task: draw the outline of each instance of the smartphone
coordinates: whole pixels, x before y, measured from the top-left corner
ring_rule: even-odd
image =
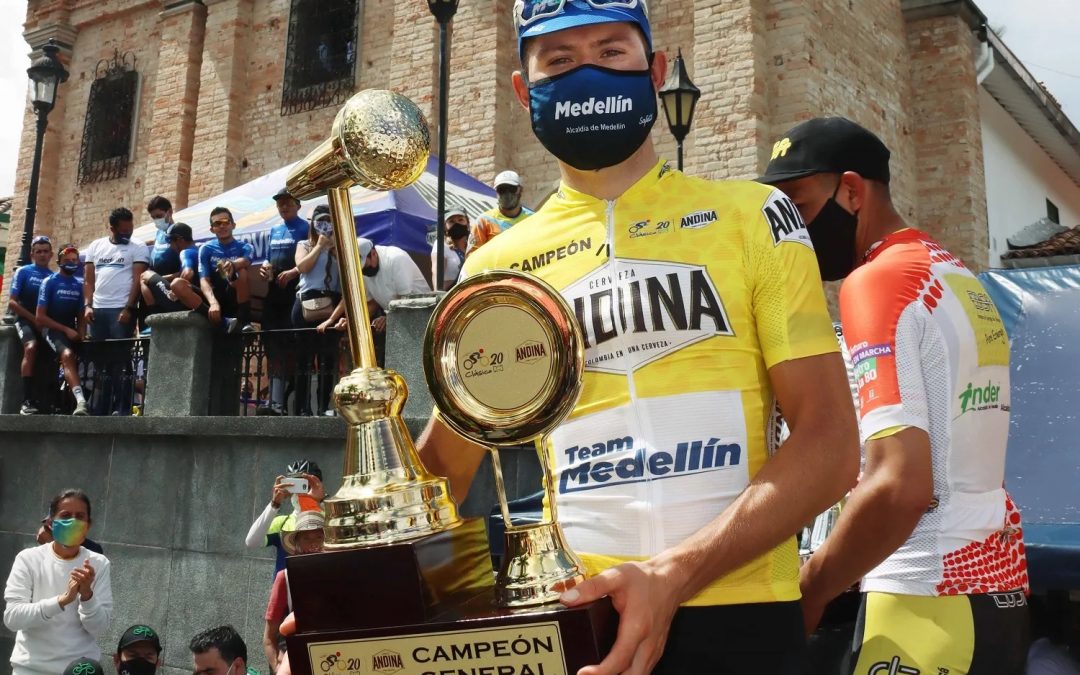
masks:
[[[286,485],[287,491],[293,494],[304,494],[308,493],[310,489],[309,482],[306,478],[294,477],[287,477],[282,480],[282,484]]]

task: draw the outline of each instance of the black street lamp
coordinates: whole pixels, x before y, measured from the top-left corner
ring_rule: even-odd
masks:
[[[18,266],[27,265],[30,261],[30,246],[33,234],[41,159],[44,136],[46,131],[48,114],[54,107],[59,85],[68,79],[69,74],[58,58],[59,48],[53,38],[42,49],[43,55],[33,61],[27,72],[31,81],[31,93],[33,105],[37,116],[36,139],[27,203],[22,242]]]
[[[458,9],[458,0],[427,0],[429,9],[439,24],[440,40],[439,115],[438,141],[439,145],[439,161],[437,191],[437,231],[436,278],[432,280],[433,289],[437,291],[442,290],[445,264],[444,258],[445,242],[445,179],[447,136],[447,119],[449,72],[449,57],[448,26]]]
[[[677,142],[678,170],[683,170],[683,142],[690,130],[696,104],[701,95],[700,89],[693,84],[686,69],[680,49],[674,62],[672,72],[659,92],[669,127]]]

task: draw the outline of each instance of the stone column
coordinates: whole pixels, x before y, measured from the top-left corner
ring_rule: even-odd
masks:
[[[161,42],[153,103],[151,128],[155,139],[148,147],[146,186],[148,197],[157,194],[165,195],[172,201],[175,211],[187,206],[199,95],[207,12],[206,6],[199,0],[185,0],[170,4],[159,14]]]
[[[207,12],[204,35],[204,46],[199,75],[200,80],[191,164],[199,168],[190,183],[187,202],[196,203],[237,185],[244,153],[244,102],[247,96],[246,70],[247,56],[245,48],[251,33],[253,0],[206,0]]]
[[[387,317],[385,364],[388,369],[394,370],[404,377],[409,388],[409,397],[402,416],[417,421],[421,427],[431,415],[434,403],[427,386],[423,363],[423,342],[427,324],[435,306],[443,293],[426,295],[393,301],[390,306]]]
[[[15,414],[19,412],[21,401],[22,391],[21,372],[22,346],[15,327],[7,325],[0,325],[0,414]]]
[[[755,177],[768,158],[771,145],[766,96],[765,0],[730,0],[722,3],[707,2],[695,3],[693,22],[694,63],[709,65],[694,72],[694,82],[704,93],[696,108],[694,125],[695,147],[691,160],[686,167],[689,173],[712,179],[734,178],[745,179]]]
[[[203,317],[193,312],[176,312],[152,315],[146,321],[152,330],[147,368],[144,416],[155,417],[207,416],[210,396],[213,337],[210,323]]]
[[[979,92],[975,69],[978,41],[967,18],[959,14],[945,13],[907,22],[907,34],[910,53],[913,100],[913,134],[916,152],[916,198],[917,219],[913,224],[927,231],[976,272],[988,265],[988,227]]]

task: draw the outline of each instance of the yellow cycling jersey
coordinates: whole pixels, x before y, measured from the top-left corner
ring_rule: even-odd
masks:
[[[809,236],[793,203],[777,190],[752,182],[715,182],[688,177],[660,162],[618,199],[606,202],[564,186],[533,216],[489,242],[465,261],[464,277],[486,270],[511,269],[533,273],[559,289],[577,316],[587,346],[583,393],[571,415],[547,440],[559,517],[570,544],[593,573],[624,561],[645,559],[681,542],[721,513],[748,484],[777,446],[779,426],[767,370],[782,361],[838,351]],[[793,538],[765,555],[713,582],[688,604],[709,605],[798,600],[798,552]]]

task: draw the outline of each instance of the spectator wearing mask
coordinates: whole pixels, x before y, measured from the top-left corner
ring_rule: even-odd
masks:
[[[52,542],[21,551],[16,557],[6,582],[4,622],[8,629],[16,632],[15,646],[11,656],[12,675],[52,674],[62,672],[72,659],[80,657],[98,659],[102,656],[96,640],[108,629],[112,617],[113,603],[109,560],[104,556],[87,550],[82,544],[92,523],[90,499],[82,490],[69,489],[58,494],[50,503],[50,528],[54,538]]]
[[[384,363],[386,314],[392,301],[407,295],[429,293],[431,289],[421,272],[407,252],[395,246],[374,245],[369,239],[358,237],[359,256],[363,264],[362,270],[371,320],[371,327],[378,363]],[[325,325],[343,328],[345,311],[344,303],[340,303]]]
[[[262,329],[267,331],[293,328],[292,311],[298,288],[300,271],[296,265],[296,252],[298,243],[308,238],[308,222],[299,215],[300,201],[295,198],[283,187],[273,197],[282,221],[271,229],[268,258],[259,268],[259,274],[269,285],[262,312]],[[264,338],[271,378],[270,395],[270,404],[257,410],[257,414],[284,415],[285,391],[285,363],[289,352],[287,338],[279,334],[272,334]]]
[[[66,381],[77,403],[73,414],[81,416],[89,414],[77,367],[74,344],[84,340],[86,325],[83,312],[84,306],[84,293],[83,284],[75,275],[79,267],[79,251],[74,246],[66,245],[61,249],[58,259],[60,270],[47,278],[40,286],[35,317],[37,325],[41,328],[44,339],[60,360]]]
[[[233,237],[235,222],[230,210],[224,207],[216,207],[211,211],[210,222],[211,231],[216,235],[216,240],[205,243],[198,251],[198,274],[201,291],[209,306],[208,317],[213,324],[220,325],[229,333],[235,333],[237,329],[247,333],[252,329],[249,323],[250,311],[248,271],[254,254],[252,246]]]
[[[224,625],[203,631],[192,638],[189,648],[193,656],[193,675],[260,675],[247,665],[247,647],[240,635],[231,625]]]
[[[498,174],[493,184],[498,196],[498,205],[480,215],[472,229],[467,246],[468,255],[502,232],[512,227],[535,212],[520,205],[523,191],[519,175],[515,171],[507,170]]]
[[[282,622],[291,610],[291,595],[288,584],[287,570],[282,570],[276,573],[265,615],[265,626],[263,640],[264,651],[271,669],[276,671],[285,648],[279,629]],[[298,515],[291,527],[282,533],[282,544],[288,556],[323,552],[325,518],[320,510],[305,510]]]
[[[340,274],[334,244],[334,236],[329,207],[321,204],[315,208],[311,226],[308,230],[308,237],[297,245],[295,260],[300,276],[297,294],[292,310],[292,325],[297,328],[314,328],[330,316],[341,298]],[[339,336],[321,332],[302,335],[297,357],[304,362],[297,380],[296,396],[298,412],[302,415],[312,415],[309,390],[311,366],[318,359],[317,409],[333,414],[329,407],[331,391],[335,380],[340,341]]]
[[[139,297],[141,275],[148,268],[149,258],[145,244],[130,242],[133,230],[133,214],[126,208],[120,207],[112,211],[109,218],[109,236],[94,240],[85,251],[84,290],[86,306],[84,312],[86,321],[95,340],[115,339],[131,337],[134,331],[136,303]]]
[[[272,545],[276,550],[276,557],[274,574],[284,569],[286,553],[282,540],[282,532],[287,529],[292,529],[298,512],[320,508],[325,498],[325,489],[322,482],[323,473],[317,463],[303,458],[288,465],[285,475],[278,475],[273,486],[271,500],[253,523],[245,539],[246,547],[255,549]],[[284,481],[286,477],[308,479],[309,491],[305,494],[292,494]],[[279,515],[280,510],[287,500],[293,503],[294,511],[288,515]]]
[[[146,243],[153,246],[150,256],[150,269],[165,277],[175,274],[179,271],[181,262],[175,250],[170,244],[168,237],[168,231],[173,222],[173,209],[170,201],[163,196],[158,195],[151,199],[147,206],[147,211],[155,226],[155,239]]]
[[[36,541],[39,545],[53,542],[53,537],[51,529],[51,517],[47,511],[43,518],[36,534]],[[87,537],[83,541],[82,546],[88,550],[99,554],[104,555],[104,551],[101,545]]]
[[[21,364],[21,372],[23,387],[23,403],[19,412],[24,415],[38,414],[39,409],[33,393],[34,385],[34,367],[41,336],[39,332],[35,315],[40,286],[52,273],[48,265],[52,255],[52,244],[48,237],[40,235],[33,238],[31,245],[31,260],[33,264],[21,266],[16,272],[12,283],[8,304],[10,311],[16,316],[15,327],[23,347],[23,356]]]
[[[113,663],[118,675],[153,675],[163,664],[161,657],[162,647],[158,634],[149,626],[142,624],[135,624],[123,632],[118,644],[117,651],[113,656]]]
[[[163,275],[152,269],[142,274],[142,294],[144,305],[151,310],[147,313],[183,311],[190,308],[208,317],[209,307],[198,293],[198,248],[193,241],[193,234],[190,226],[184,223],[170,224],[162,239],[176,255],[179,262],[175,274]]]
[[[446,240],[444,248],[444,272],[442,280],[438,280],[437,267],[438,245],[432,245],[432,273],[433,287],[448,290],[455,284],[465,258],[470,230],[468,216],[464,208],[454,207],[446,211],[445,224]]]

